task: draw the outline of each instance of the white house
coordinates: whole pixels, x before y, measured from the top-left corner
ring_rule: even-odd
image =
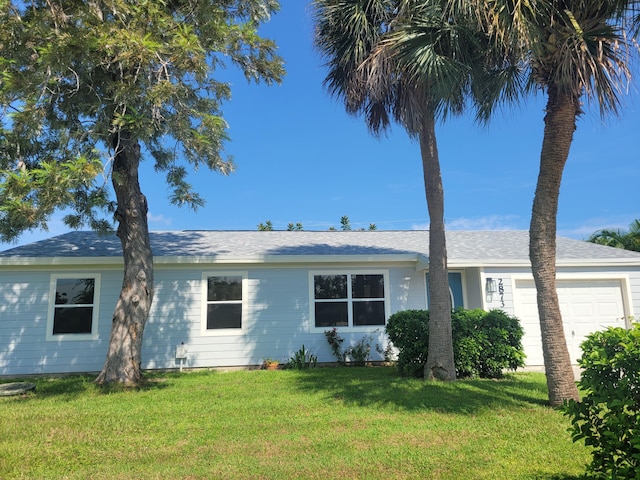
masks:
[[[427,231],[375,231],[327,232],[309,231],[183,231],[151,233],[155,264],[155,299],[144,334],[143,369],[178,368],[177,350],[185,349],[187,367],[223,367],[259,365],[265,357],[285,360],[304,345],[323,362],[334,361],[323,331],[336,326],[348,345],[369,334],[381,348],[387,344],[384,329],[387,318],[398,310],[428,308],[427,276],[429,235]],[[103,364],[109,339],[111,318],[121,286],[123,270],[119,238],[88,232],[74,232],[0,252],[0,375],[99,371]],[[501,309],[520,318],[525,331],[524,343],[528,366],[543,365],[535,293],[528,256],[528,232],[518,231],[449,231],[447,235],[451,293],[454,305],[468,308]],[[580,356],[579,345],[586,334],[610,326],[627,326],[640,306],[640,254],[565,238],[558,238],[557,279],[567,341],[573,362]],[[380,354],[372,350],[372,359],[381,359]]]

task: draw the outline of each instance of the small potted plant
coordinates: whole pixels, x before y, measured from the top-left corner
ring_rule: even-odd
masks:
[[[278,369],[279,365],[279,361],[271,358],[267,358],[263,360],[263,366],[262,364],[263,369],[270,370],[274,370]]]

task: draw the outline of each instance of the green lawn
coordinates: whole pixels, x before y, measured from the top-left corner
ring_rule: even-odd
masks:
[[[92,383],[92,377],[36,378],[37,391],[22,397],[0,397],[0,478],[145,479],[187,478],[201,479],[579,479],[591,457],[585,446],[573,443],[567,430],[570,421],[558,411],[545,406],[546,388],[543,374],[520,373],[503,380],[467,380],[445,385],[398,377],[395,369],[389,367],[357,368],[342,367],[297,371],[242,371],[227,373],[208,372],[149,375],[149,385],[136,391],[102,390]]]

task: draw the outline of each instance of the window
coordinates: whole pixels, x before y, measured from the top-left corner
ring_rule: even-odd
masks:
[[[342,327],[359,327],[384,326],[387,318],[386,307],[388,303],[386,299],[385,274],[381,273],[313,273],[312,277],[313,283],[313,315],[315,328]]]
[[[99,275],[86,276],[58,275],[52,277],[50,310],[47,335],[47,339],[84,339],[95,338],[97,331],[97,299],[99,288]]]
[[[243,313],[243,274],[222,274],[210,275],[205,275],[206,281],[206,326],[205,331],[212,332],[233,329],[238,330],[242,329]]]

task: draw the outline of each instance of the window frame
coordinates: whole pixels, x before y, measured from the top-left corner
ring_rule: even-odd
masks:
[[[248,271],[224,271],[207,271],[202,273],[202,289],[201,293],[202,297],[201,302],[201,334],[204,336],[218,336],[241,335],[246,332],[247,312],[247,295]],[[208,307],[209,303],[218,303],[208,301],[208,279],[211,277],[241,277],[241,293],[242,297],[240,301],[241,307],[241,328],[235,328],[207,329],[208,317]],[[229,302],[227,303],[237,303],[237,301]]]
[[[89,273],[76,272],[72,273],[55,273],[50,275],[50,284],[47,321],[46,341],[79,341],[94,340],[98,339],[99,306],[100,302],[101,278],[101,274],[97,273]],[[71,333],[55,334],[53,333],[56,308],[75,308],[87,307],[89,304],[78,305],[62,307],[60,306],[56,307],[55,301],[57,288],[57,283],[58,279],[78,279],[76,280],[90,279],[94,279],[94,288],[92,308],[91,329],[91,333]]]
[[[389,271],[385,269],[366,270],[360,269],[333,269],[329,270],[309,270],[309,320],[310,332],[315,333],[322,333],[329,329],[335,328],[332,326],[316,327],[315,308],[316,303],[315,292],[315,275],[347,275],[347,297],[344,302],[347,303],[347,313],[348,325],[335,327],[342,331],[351,332],[373,332],[385,328],[391,313],[390,300],[389,275]],[[354,318],[353,303],[369,301],[370,300],[380,300],[384,301],[384,324],[378,325],[354,325]],[[354,299],[352,289],[352,275],[382,275],[383,279],[384,297],[358,298]],[[328,299],[328,301],[334,301],[337,299]]]

